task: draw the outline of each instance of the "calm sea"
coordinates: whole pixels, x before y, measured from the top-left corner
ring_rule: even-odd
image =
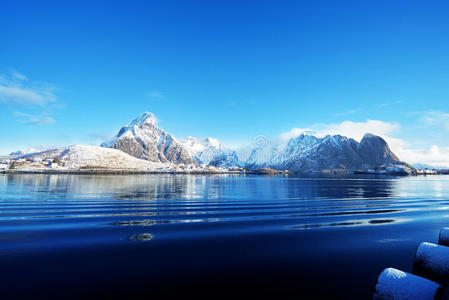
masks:
[[[420,241],[436,242],[440,227],[449,225],[449,176],[390,178],[315,178],[240,176],[155,175],[133,176],[40,175],[0,175],[0,298],[79,298],[138,297],[151,299],[237,297],[283,299],[370,299],[378,274],[386,267],[391,266],[411,272],[414,253]]]

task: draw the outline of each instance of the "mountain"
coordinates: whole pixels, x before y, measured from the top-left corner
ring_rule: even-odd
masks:
[[[168,165],[149,161],[136,158],[118,150],[94,146],[78,145],[74,145],[72,146],[48,150],[36,153],[23,155],[17,158],[19,162],[20,159],[34,162],[34,164],[25,165],[24,167],[35,168],[45,168],[41,163],[46,161],[51,162],[55,160],[57,161],[58,167],[62,167],[66,169],[120,169],[133,170],[154,171],[163,168],[168,168]]]
[[[221,144],[217,139],[189,137],[180,141],[165,131],[158,127],[156,118],[153,114],[146,112],[140,115],[130,123],[122,127],[117,134],[111,141],[102,143],[102,148],[85,146],[75,146],[46,151],[27,155],[23,152],[17,152],[7,158],[14,159],[31,157],[54,158],[70,157],[65,164],[71,164],[75,167],[88,165],[91,160],[90,165],[104,166],[108,168],[131,168],[137,164],[140,170],[148,167],[141,162],[168,163],[183,168],[182,164],[191,165],[187,168],[203,166],[191,166],[197,164],[225,168],[234,166],[245,167],[252,169],[267,168],[297,172],[317,172],[335,170],[341,170],[377,173],[395,173],[412,172],[414,168],[400,161],[391,150],[385,140],[378,136],[368,133],[359,141],[339,135],[328,135],[324,137],[318,137],[312,133],[303,133],[287,142],[270,146],[251,148],[243,154],[247,159],[243,162],[234,150],[228,149]],[[130,156],[138,160],[130,161]]]
[[[135,157],[154,162],[169,162],[179,164],[190,164],[194,162],[186,148],[171,135],[157,126],[157,120],[155,116],[149,112],[145,112],[140,115],[128,125],[123,126],[117,134],[111,141],[102,143],[101,146],[104,147],[118,149]]]
[[[31,149],[24,149],[15,151],[10,153],[9,156],[18,156],[28,154],[40,152],[40,151],[34,148],[29,148]]]
[[[383,164],[396,163],[400,162],[399,158],[391,151],[388,145],[385,140],[378,136],[368,133],[364,135],[358,147],[358,152],[363,162],[366,167],[378,166]]]
[[[237,166],[242,165],[235,151],[226,148],[221,144],[219,140],[210,137],[201,139],[190,136],[180,142],[187,149],[189,153],[197,163],[219,167],[226,167]]]
[[[344,169],[349,170],[378,168],[383,166],[398,165],[404,165],[390,149],[385,141],[380,137],[368,133],[363,138],[360,143],[353,139],[338,135],[328,135],[322,138],[317,137],[309,134],[302,134],[295,138],[290,139],[286,145],[278,145],[270,148],[254,149],[245,163],[247,167],[254,168],[268,167],[278,169],[285,169],[293,171],[319,171],[335,169]]]

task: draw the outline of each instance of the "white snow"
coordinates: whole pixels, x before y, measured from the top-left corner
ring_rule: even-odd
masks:
[[[224,147],[219,140],[211,137],[203,138],[198,138],[190,136],[185,139],[180,141],[181,143],[187,150],[192,157],[196,155],[196,154],[209,148],[214,148],[212,149],[220,150],[224,149]]]
[[[403,165],[396,165],[392,164],[394,165],[381,166],[377,169],[370,169],[369,168],[368,173],[375,174],[381,174],[379,175],[386,174],[384,175],[393,174],[411,174],[412,170],[408,167]]]
[[[436,293],[441,286],[433,281],[392,268],[387,268],[379,275],[373,300],[412,300],[410,299],[419,300],[433,300]]]
[[[119,138],[127,136],[130,137],[137,136],[143,140],[148,140],[149,136],[152,136],[147,133],[141,128],[143,124],[148,123],[146,124],[157,125],[157,120],[153,113],[148,112],[144,112],[135,119],[130,123],[122,127],[118,134],[114,138],[109,141],[102,143],[102,147],[110,148]]]
[[[72,169],[89,168],[93,169],[98,168],[139,170],[146,171],[150,171],[157,170],[161,168],[168,168],[172,165],[159,163],[151,162],[133,157],[119,150],[94,146],[78,145],[50,150],[28,155],[22,156],[22,159],[37,161],[40,160],[44,162],[56,159],[61,162],[54,166],[56,168]],[[49,167],[53,167],[54,162],[52,162]]]
[[[255,165],[260,167],[265,166],[274,166],[282,164],[284,162],[296,157],[305,157],[314,152],[317,147],[326,139],[332,138],[329,135],[323,138],[319,138],[308,132],[304,132],[295,138],[290,139],[287,143],[283,143],[271,145],[261,148],[254,148],[246,162],[251,165]]]
[[[18,156],[28,154],[40,152],[39,150],[34,148],[29,148],[31,149],[24,149],[18,150],[9,154],[11,156]]]
[[[4,170],[8,169],[11,163],[15,163],[15,170],[20,171],[39,171],[51,169],[56,170],[78,170],[82,169],[91,170],[117,170],[147,172],[154,172],[187,173],[197,172],[218,173],[224,173],[229,171],[223,168],[197,165],[192,165],[152,162],[145,160],[136,158],[120,150],[95,146],[77,145],[73,146],[53,149],[31,154],[20,156],[7,162],[3,161],[0,164],[0,170]]]
[[[127,147],[122,147],[121,149],[131,154],[135,154],[138,158],[146,159],[152,161],[164,162],[177,159],[173,157],[167,158],[166,155],[171,153],[174,149],[181,152],[181,159],[185,161],[190,161],[187,151],[182,146],[176,138],[157,126],[157,120],[155,116],[149,112],[145,112],[139,116],[129,124],[123,126],[115,137],[111,140],[101,144],[102,147],[113,148],[116,146],[119,141],[136,146],[138,149],[142,150],[142,153],[137,152],[133,152],[132,147],[129,148],[130,153],[124,149]]]
[[[216,159],[220,158],[220,165],[228,167],[233,166],[238,166],[241,164],[238,160],[237,154],[232,150],[225,148],[219,140],[211,137],[203,138],[198,138],[190,136],[185,139],[180,141],[183,147],[187,150],[194,160],[200,164],[209,165]]]

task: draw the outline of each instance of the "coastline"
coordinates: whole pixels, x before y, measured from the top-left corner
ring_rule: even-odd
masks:
[[[244,173],[235,171],[219,171],[219,172],[203,170],[181,171],[160,171],[154,170],[150,171],[138,170],[116,169],[69,169],[59,170],[51,169],[49,170],[1,170],[0,174],[59,174],[82,175],[135,175],[158,174],[248,174]]]

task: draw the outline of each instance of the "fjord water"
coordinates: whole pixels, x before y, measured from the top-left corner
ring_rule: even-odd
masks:
[[[411,272],[414,253],[420,241],[436,242],[440,227],[449,225],[449,176],[391,178],[316,178],[245,176],[159,175],[102,176],[78,175],[0,175],[0,292],[3,298],[51,298],[133,296],[158,299],[176,296],[186,298],[247,297],[281,299],[370,299],[378,274],[386,267],[391,266]]]

